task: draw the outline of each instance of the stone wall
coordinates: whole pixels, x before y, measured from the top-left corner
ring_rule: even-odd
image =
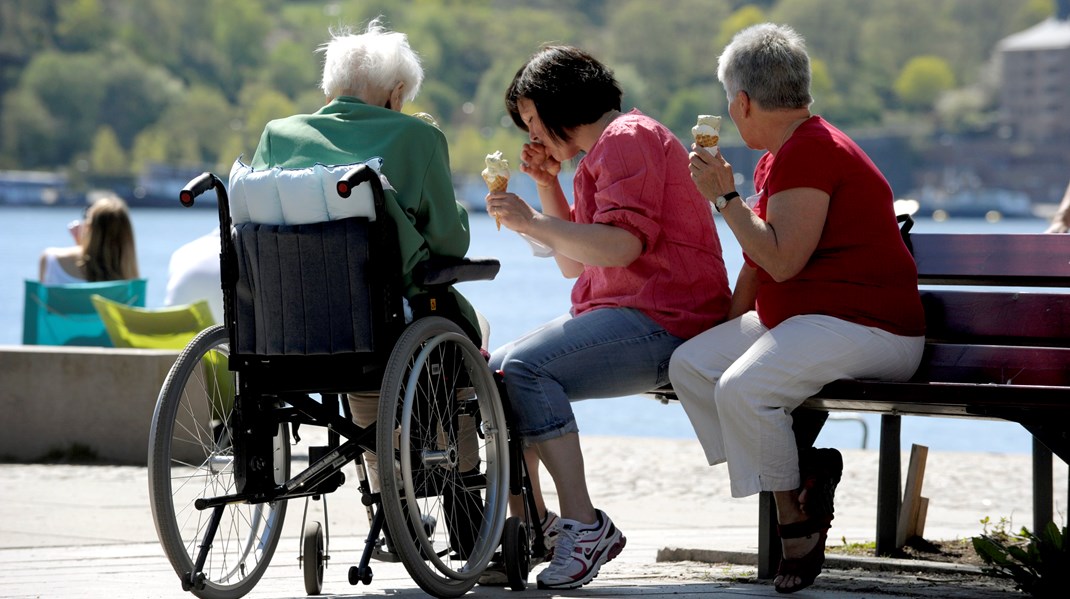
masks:
[[[39,461],[49,453],[70,454],[74,448],[85,448],[101,462],[144,465],[147,461],[148,437],[152,416],[161,386],[178,353],[170,350],[154,350],[34,346],[0,346],[0,410],[4,428],[0,436],[0,460]]]

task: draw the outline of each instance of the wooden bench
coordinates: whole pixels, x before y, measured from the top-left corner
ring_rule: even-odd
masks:
[[[1070,235],[1020,234],[905,234],[917,264],[927,324],[927,341],[922,364],[911,381],[898,383],[863,380],[841,380],[829,384],[795,411],[797,437],[815,438],[829,410],[881,413],[876,545],[878,556],[894,552],[901,494],[900,416],[911,415],[1000,419],[1021,423],[1034,437],[1034,530],[1052,520],[1052,452],[1070,464]],[[775,509],[770,492],[760,494],[759,578],[772,577],[780,556],[780,544],[775,532]],[[672,388],[664,388],[650,394],[663,401],[676,399]]]

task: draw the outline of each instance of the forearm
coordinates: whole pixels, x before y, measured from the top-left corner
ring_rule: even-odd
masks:
[[[737,278],[736,284],[733,290],[729,313],[726,320],[731,320],[740,316],[754,309],[758,286],[757,272],[754,268],[744,264]]]
[[[744,251],[756,265],[764,270],[776,281],[785,281],[797,275],[809,261],[823,234],[830,196],[821,190],[809,188],[795,188],[774,194],[768,200],[763,219],[741,201],[731,201],[721,212]]]
[[[776,231],[770,224],[763,220],[742,202],[733,201],[721,211],[721,215],[733,233],[743,251],[756,263],[776,278],[777,265],[780,260],[780,249]]]
[[[553,248],[559,264],[562,265],[562,258],[572,261],[582,269],[582,265],[606,267],[621,267],[629,265],[638,257],[642,250],[642,244],[636,236],[621,228],[603,224],[580,224],[545,214],[540,214],[530,222],[524,233]],[[562,267],[562,272],[569,276],[566,268]],[[570,267],[568,272],[575,272],[574,268]]]
[[[567,199],[559,182],[555,179],[550,186],[536,186],[543,214],[567,221],[571,220],[571,210],[568,204]]]

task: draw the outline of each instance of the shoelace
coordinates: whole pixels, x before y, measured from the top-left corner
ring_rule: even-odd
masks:
[[[575,544],[582,531],[560,527],[557,537],[553,556],[550,567],[556,567],[560,568],[566,566],[571,558]]]

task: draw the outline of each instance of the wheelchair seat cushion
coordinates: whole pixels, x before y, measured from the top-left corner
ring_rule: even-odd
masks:
[[[339,220],[352,217],[364,217],[375,221],[375,209],[369,186],[358,186],[349,198],[341,198],[336,191],[337,181],[356,164],[330,166],[319,164],[306,168],[296,169],[281,168],[255,169],[241,162],[240,158],[234,162],[229,177],[230,210],[233,224],[253,223],[275,225],[298,225]],[[378,173],[385,189],[392,189],[381,171],[382,159],[373,159],[365,162]]]

